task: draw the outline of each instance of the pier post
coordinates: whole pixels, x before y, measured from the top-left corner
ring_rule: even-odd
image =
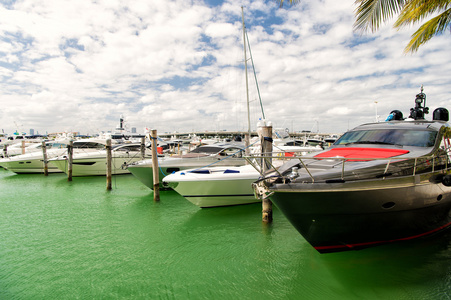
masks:
[[[261,134],[260,138],[261,144],[261,153],[263,157],[272,155],[272,124],[269,122],[265,123],[261,128]],[[262,219],[263,223],[272,223],[273,218],[272,211],[272,203],[269,197],[265,197],[262,201]],[[264,173],[271,168],[270,164],[266,159],[262,159],[262,172]],[[271,161],[271,159],[268,160]]]
[[[21,148],[22,152],[20,153],[25,154],[26,150],[25,149],[25,140],[22,140],[21,143]]]
[[[152,163],[153,175],[153,179],[154,187],[153,185],[154,197],[154,201],[160,201],[159,188],[159,170],[158,163],[157,142],[157,130],[151,130],[151,139],[152,145],[151,143],[152,155]]]
[[[141,152],[141,159],[144,160],[145,158],[146,147],[145,146],[145,137],[142,137],[141,140],[140,150]]]
[[[44,141],[42,141],[42,148],[43,156],[44,172],[44,176],[48,176],[48,164],[46,148],[46,142]]]
[[[112,188],[112,182],[111,184],[112,178],[112,144],[111,139],[107,139],[106,142],[106,177],[107,181],[106,188],[107,190],[111,190]]]
[[[72,181],[72,172],[73,154],[73,140],[70,140],[68,146],[67,145],[68,153],[68,162],[67,160],[68,168],[68,172],[67,170],[68,177],[68,181]]]
[[[244,138],[245,146],[245,156],[249,156],[250,155],[250,151],[249,147],[250,143],[250,135],[248,131],[246,134],[245,132],[245,140]]]

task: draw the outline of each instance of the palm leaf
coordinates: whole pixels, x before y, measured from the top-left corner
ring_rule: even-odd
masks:
[[[451,22],[451,8],[441,14],[433,18],[424,24],[412,35],[412,39],[406,47],[404,51],[406,53],[412,52],[416,52],[420,46],[424,44],[432,38],[432,37],[441,33],[450,26]]]
[[[356,0],[355,2],[358,6],[355,12],[356,16],[356,20],[354,24],[354,30],[365,31],[371,30],[373,32],[377,30],[381,24],[383,22],[392,17],[399,12],[408,0]]]
[[[394,26],[398,28],[420,22],[423,19],[433,13],[442,11],[448,9],[451,5],[451,0],[436,0],[432,1],[418,0],[412,0],[407,2],[400,14]]]

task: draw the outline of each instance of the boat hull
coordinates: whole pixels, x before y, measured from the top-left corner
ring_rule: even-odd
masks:
[[[153,168],[150,166],[129,166],[128,169],[130,173],[134,175],[137,179],[150,189],[154,188],[153,172]],[[178,167],[159,167],[159,177],[160,187],[163,188],[165,187],[161,183],[161,179],[167,175],[177,171],[184,170],[191,167],[187,167],[180,166]]]
[[[95,176],[106,175],[106,158],[86,158],[84,159],[74,159],[72,165],[72,176],[76,177],[79,176]],[[134,158],[130,158],[112,157],[112,175],[126,174],[130,174],[126,166],[128,162],[129,163],[140,160],[140,157]],[[59,159],[57,160],[52,160],[51,163],[57,166],[58,169],[67,174],[68,172],[68,164],[67,159]]]
[[[42,159],[40,160],[33,160],[17,161],[13,161],[5,163],[4,162],[2,166],[6,169],[15,173],[20,174],[35,174],[44,173],[44,163]],[[50,163],[48,165],[48,173],[61,173],[62,171],[60,170],[55,166]]]
[[[385,179],[347,183],[316,183],[304,184],[301,190],[299,185],[281,184],[276,185],[271,199],[306,240],[318,251],[322,253],[361,249],[377,245],[418,238],[438,232],[451,226],[451,189],[435,179],[440,177],[436,175],[420,175],[389,179]]]
[[[255,203],[261,202],[261,200],[256,198],[253,192],[252,184],[258,177],[258,173],[249,175],[237,174],[233,173],[229,174],[221,174],[221,178],[210,174],[189,174],[189,178],[184,179],[183,171],[179,174],[170,175],[163,180],[178,193],[194,204],[202,208],[239,205]],[[173,178],[173,176],[177,175],[177,178]]]
[[[234,158],[223,160],[216,158],[208,158],[210,157],[202,158],[170,158],[159,159],[159,175],[160,187],[166,187],[161,184],[161,180],[168,175],[180,171],[195,168],[201,168],[211,164],[218,166],[225,165],[238,166],[246,164],[244,159],[234,159]],[[153,189],[154,185],[153,178],[153,166],[149,163],[137,164],[129,165],[128,168],[129,172],[131,173],[146,186]]]
[[[44,173],[44,162],[42,152],[37,152],[1,159],[0,161],[0,165],[6,169],[10,171],[14,172],[18,174],[31,174]],[[53,158],[64,153],[66,149],[53,149],[47,151],[47,159]],[[49,161],[47,167],[48,173],[60,173],[63,172],[54,165]]]

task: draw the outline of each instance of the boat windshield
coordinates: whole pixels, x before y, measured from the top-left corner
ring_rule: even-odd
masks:
[[[141,150],[141,146],[139,145],[133,144],[135,145],[126,145],[128,146],[119,145],[119,146],[114,148],[114,151],[119,151],[128,152],[132,151],[139,152]]]
[[[202,153],[215,154],[222,150],[221,148],[208,146],[202,146],[192,150],[190,153]]]
[[[225,148],[214,146],[201,146],[191,151],[190,153],[195,153],[212,154],[223,153],[223,155],[229,155],[234,154],[241,150],[239,147],[229,147]]]
[[[73,148],[82,149],[88,148],[97,149],[102,150],[100,149],[105,149],[105,145],[101,144],[102,143],[92,142],[78,142],[73,144]]]
[[[52,143],[47,143],[46,145],[47,149],[59,149],[66,148],[67,146],[67,144],[63,143],[54,142]]]
[[[376,129],[374,130],[369,130],[351,131],[346,133],[333,144],[335,145],[358,144],[381,144],[407,146],[428,147],[434,146],[437,135],[437,131],[419,130],[397,129]]]

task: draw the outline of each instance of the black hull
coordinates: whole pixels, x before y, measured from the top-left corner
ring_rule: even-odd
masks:
[[[271,199],[306,240],[320,253],[326,253],[361,249],[383,244],[391,243],[423,237],[446,229],[451,226],[451,189],[441,184],[429,184],[384,189],[348,190],[338,190],[345,184],[325,184],[323,191],[304,191],[291,187],[291,190],[286,188],[276,189]],[[338,189],[331,191],[326,191],[335,185]]]

